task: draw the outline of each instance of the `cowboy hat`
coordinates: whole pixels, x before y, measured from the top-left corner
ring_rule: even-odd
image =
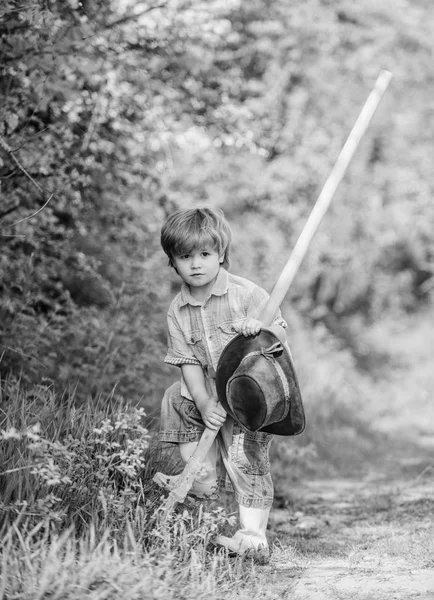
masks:
[[[228,343],[220,357],[216,372],[216,386],[218,397],[222,405],[231,416],[249,431],[260,431],[285,436],[296,435],[304,431],[305,419],[300,390],[295,370],[290,354],[274,333],[263,328],[258,335],[247,337],[239,334]]]

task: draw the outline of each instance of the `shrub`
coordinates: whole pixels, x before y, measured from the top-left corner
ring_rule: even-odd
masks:
[[[2,382],[0,404],[0,442],[3,469],[0,475],[3,521],[8,524],[18,516],[35,523],[42,519],[51,527],[72,526],[79,528],[93,520],[102,528],[110,522],[112,528],[120,528],[140,504],[150,510],[150,503],[145,501],[145,489],[155,469],[157,448],[152,443],[152,437],[145,425],[144,408],[127,405],[123,398],[114,394],[78,405],[74,401],[74,392],[58,397],[49,387],[40,386],[26,391],[20,387],[20,382],[10,378]]]

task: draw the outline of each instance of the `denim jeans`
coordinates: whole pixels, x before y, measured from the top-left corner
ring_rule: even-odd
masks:
[[[273,484],[270,471],[269,448],[273,436],[263,432],[250,432],[243,428],[228,415],[218,434],[217,439],[220,461],[220,484],[224,483],[227,487],[233,489],[238,503],[247,507],[265,508],[271,506],[273,499]],[[205,428],[200,414],[193,401],[181,396],[181,385],[179,381],[167,388],[162,401],[161,416],[160,441],[178,443],[199,441]]]

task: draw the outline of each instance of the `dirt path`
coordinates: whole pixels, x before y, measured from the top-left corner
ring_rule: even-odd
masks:
[[[293,511],[275,510],[272,516],[272,530],[274,538],[274,549],[270,565],[263,568],[263,573],[278,598],[296,600],[346,600],[434,598],[434,474],[432,469],[424,467],[415,478],[386,481],[372,477],[361,481],[343,480],[315,481],[301,489]]]
[[[272,510],[270,536],[274,546],[270,564],[259,568],[266,588],[272,594],[265,597],[293,600],[384,600],[434,599],[434,403],[431,398],[434,381],[431,350],[434,339],[434,326],[422,328],[422,322],[394,331],[397,346],[405,349],[401,366],[387,383],[390,390],[391,405],[383,407],[383,416],[378,413],[376,419],[381,430],[393,434],[393,439],[401,439],[400,447],[387,447],[374,463],[368,466],[369,472],[357,478],[335,478],[324,480],[305,480],[293,494],[293,507]]]

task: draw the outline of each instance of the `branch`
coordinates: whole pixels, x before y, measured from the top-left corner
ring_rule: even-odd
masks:
[[[140,12],[135,14],[131,14],[127,15],[107,24],[103,24],[93,20],[93,23],[97,26],[97,30],[78,41],[69,42],[67,50],[56,50],[56,56],[68,56],[80,50],[84,47],[88,48],[91,39],[115,27],[136,19],[153,10],[166,7],[167,3],[162,3],[147,8]],[[36,50],[30,45],[18,54],[6,54],[2,56],[3,65],[0,61],[0,68],[8,65],[8,63],[20,61],[31,53],[31,57],[42,56],[46,54],[53,54],[53,44],[41,50]],[[101,53],[101,55],[106,56],[106,54]]]
[[[26,170],[14,154],[14,150],[10,147],[0,134],[0,145],[3,149],[12,159],[18,167],[33,184],[38,190],[42,194],[44,194],[44,190],[41,187],[35,180]]]
[[[84,136],[81,147],[81,152],[83,153],[87,150],[93,134],[97,126],[102,112],[104,107],[104,100],[103,91],[105,91],[105,88],[100,90],[98,97],[96,99],[92,113],[85,136]]]
[[[40,364],[44,369],[47,369],[46,365],[45,365],[39,360],[34,356],[30,355],[28,355],[18,350],[9,347],[2,344],[0,344],[0,347],[10,351],[14,353],[18,354],[23,357],[26,358],[33,360]],[[2,359],[4,355],[4,350],[1,355],[0,359]]]
[[[22,172],[15,168],[10,173],[5,176],[0,176],[0,182],[2,181],[6,181],[10,179],[18,177],[23,176]],[[31,176],[35,178],[40,178],[42,179],[51,177],[51,173],[30,173]]]
[[[13,177],[14,177],[17,172],[17,169],[13,169],[9,174],[4,176],[0,176],[0,182],[3,181],[5,181]]]
[[[51,200],[54,195],[54,193],[52,193],[43,206],[40,207],[37,211],[32,214],[17,221],[11,224],[7,225],[1,229],[0,228],[0,232],[3,231],[8,228],[13,227],[23,222],[32,218],[42,211],[48,204]]]
[[[14,154],[13,150],[7,143],[0,134],[0,145],[3,149],[12,159],[21,171],[33,184],[41,194],[44,194],[44,190],[28,172],[20,162]],[[8,228],[16,226],[16,225],[32,218],[42,211],[46,207],[53,197],[55,193],[51,193],[48,199],[38,210],[30,215],[19,220],[0,229],[0,232]]]
[[[121,25],[132,20],[134,20],[153,10],[166,7],[167,6],[166,2],[149,7],[138,13],[126,15],[114,21],[103,26],[103,30],[107,30],[112,28],[118,25]]]

